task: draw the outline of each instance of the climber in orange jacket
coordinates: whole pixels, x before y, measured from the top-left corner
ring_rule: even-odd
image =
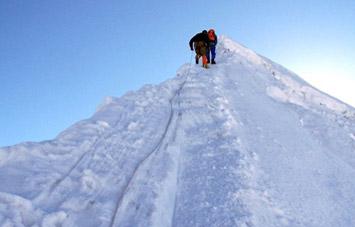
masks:
[[[210,29],[208,32],[209,43],[206,56],[207,56],[208,63],[215,64],[216,64],[215,60],[216,54],[217,36],[215,33],[214,29]]]

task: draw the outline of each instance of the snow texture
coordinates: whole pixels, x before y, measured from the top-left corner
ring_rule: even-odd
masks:
[[[355,227],[355,109],[312,87],[296,75],[281,66],[222,36],[217,49],[217,65],[213,65],[207,70],[195,64],[184,64],[175,77],[158,85],[147,85],[135,92],[129,92],[120,98],[108,97],[93,116],[70,127],[52,140],[39,143],[24,143],[0,149],[0,226],[71,226],[168,227],[233,227],[275,227],[279,226],[312,227]]]

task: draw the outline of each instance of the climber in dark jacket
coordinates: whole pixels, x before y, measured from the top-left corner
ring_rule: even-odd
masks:
[[[197,34],[193,37],[191,39],[189,43],[190,49],[193,51],[195,48],[196,55],[195,59],[197,64],[199,63],[199,59],[202,55],[203,64],[203,67],[208,68],[207,61],[207,57],[206,57],[208,46],[210,41],[209,40],[208,35],[206,30],[205,30],[200,33]],[[193,49],[193,45],[194,43],[194,47]]]

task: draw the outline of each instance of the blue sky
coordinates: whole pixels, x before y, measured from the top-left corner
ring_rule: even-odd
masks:
[[[0,146],[10,145],[24,141],[40,141],[54,138],[58,133],[77,121],[90,117],[105,96],[119,96],[130,90],[135,90],[147,83],[156,84],[175,75],[177,68],[189,60],[190,53],[188,42],[192,35],[206,28],[214,28],[218,34],[224,34],[267,57],[294,71],[316,87],[334,96],[355,106],[355,50],[355,0],[300,0],[296,1],[286,0],[256,1],[249,0],[201,1],[178,0],[174,1],[123,1],[113,0],[95,1],[79,0],[45,1],[33,0],[29,1],[3,0],[0,5]]]

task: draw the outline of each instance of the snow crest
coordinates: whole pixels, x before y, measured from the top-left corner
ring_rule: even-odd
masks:
[[[355,151],[355,112],[353,108],[314,88],[290,71],[222,35],[217,48],[217,65],[213,65],[207,70],[195,64],[185,64],[177,71],[177,76],[158,85],[147,85],[137,91],[130,92],[119,98],[107,97],[91,118],[76,123],[52,140],[39,143],[25,143],[10,147],[0,148],[0,226],[128,226],[171,226],[178,227],[195,226],[228,227],[233,226],[254,227],[300,226],[328,227],[338,226],[342,227],[355,226]]]

